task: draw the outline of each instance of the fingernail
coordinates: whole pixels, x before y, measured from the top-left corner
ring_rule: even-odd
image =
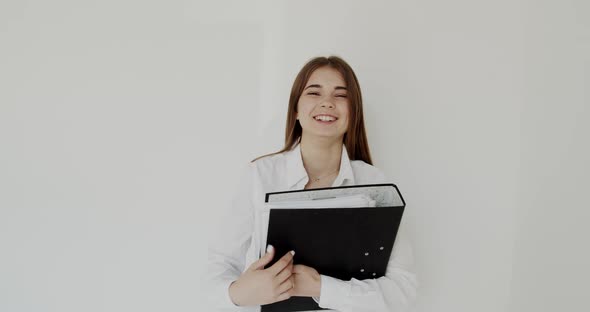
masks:
[[[273,246],[272,245],[268,245],[266,250],[267,252],[271,252],[273,250]]]
[[[295,252],[294,251],[290,251],[292,255],[295,255]]]

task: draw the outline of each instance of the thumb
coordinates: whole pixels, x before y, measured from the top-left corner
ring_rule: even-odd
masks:
[[[275,251],[274,247],[272,245],[268,245],[267,250],[264,256],[263,256],[255,262],[254,262],[250,268],[250,270],[258,270],[263,269],[265,265],[269,263],[273,259]]]
[[[305,269],[306,268],[302,265],[294,265],[293,268],[292,273],[294,273],[299,274],[304,273]]]

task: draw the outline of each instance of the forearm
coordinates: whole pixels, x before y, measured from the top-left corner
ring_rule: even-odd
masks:
[[[204,290],[206,299],[208,303],[208,307],[224,311],[244,311],[234,304],[230,297],[229,290],[231,283],[239,278],[240,274],[239,264],[232,263],[217,256],[214,251],[210,250],[206,282]]]
[[[417,282],[415,275],[409,272],[401,270],[395,270],[390,275],[375,279],[358,280],[353,278],[349,281],[345,281],[322,275],[321,278],[321,290],[318,305],[323,308],[327,308],[337,310],[342,312],[355,311],[393,311],[397,312],[406,311],[413,302],[416,296]]]
[[[321,275],[321,290],[318,304],[323,308],[335,309],[342,312],[353,311],[388,311],[397,312],[406,311],[413,303],[416,297],[418,282],[414,269],[413,253],[411,245],[403,234],[398,236],[384,276],[376,279],[366,279],[362,280],[352,279],[348,281],[339,280],[325,275]]]

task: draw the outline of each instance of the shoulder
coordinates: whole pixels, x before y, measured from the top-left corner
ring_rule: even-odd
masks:
[[[287,165],[286,161],[285,152],[281,153],[273,154],[259,158],[254,161],[248,163],[248,166],[251,173],[251,177],[264,185],[270,185],[275,184],[285,176]]]
[[[355,179],[356,184],[366,184],[385,183],[389,183],[391,182],[387,177],[383,171],[377,167],[367,163],[361,160],[352,160],[351,165]]]
[[[279,166],[283,164],[285,160],[284,153],[279,153],[277,154],[273,154],[261,157],[249,163],[249,166],[255,171],[261,173],[266,173],[275,170]]]

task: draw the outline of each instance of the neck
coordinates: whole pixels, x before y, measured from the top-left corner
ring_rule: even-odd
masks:
[[[303,135],[300,143],[301,155],[303,160],[303,164],[309,176],[315,178],[330,174],[339,170],[343,144],[341,138],[336,140],[332,139],[316,138],[307,138]]]

